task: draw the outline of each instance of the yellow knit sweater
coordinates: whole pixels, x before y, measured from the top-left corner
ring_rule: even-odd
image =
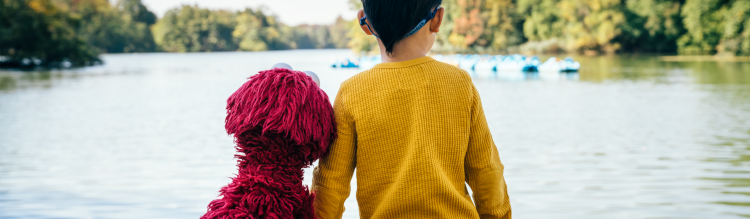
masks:
[[[503,174],[503,167],[489,130],[478,94],[468,74],[463,70],[427,57],[423,57],[403,62],[383,63],[356,75],[342,83],[334,104],[338,136],[314,171],[312,190],[316,193],[315,208],[318,219],[341,218],[344,210],[343,204],[350,192],[350,183],[353,173],[357,169],[357,197],[361,218],[511,218],[511,209]],[[465,182],[472,188],[476,207],[468,194]]]

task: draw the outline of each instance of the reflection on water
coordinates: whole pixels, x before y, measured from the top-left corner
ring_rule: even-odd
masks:
[[[579,80],[579,74],[575,73],[539,72],[501,71],[497,72],[489,71],[479,71],[467,70],[471,76],[475,79],[482,80],[510,82],[519,81],[533,81],[537,80],[556,81],[565,80],[570,81],[574,81]]]
[[[673,62],[650,56],[607,56],[603,57],[575,57],[583,64],[580,73],[470,72],[481,95],[489,123],[504,162],[514,215],[521,218],[750,218],[750,62]],[[327,66],[331,58],[348,56],[346,50],[300,50],[251,53],[155,54],[105,55],[105,65],[79,69],[30,72],[0,71],[0,218],[197,218],[234,172],[232,140],[223,131],[225,99],[251,74],[278,62],[289,62],[295,69],[316,71],[321,78],[321,87],[334,99],[341,81],[357,73],[357,69],[332,69]],[[356,200],[352,194],[346,204],[346,218],[357,218]]]
[[[723,205],[750,208],[750,120],[748,116],[750,112],[750,89],[746,86],[750,75],[747,66],[730,66],[725,68],[741,69],[744,73],[729,74],[714,76],[704,73],[699,76],[701,83],[727,84],[721,87],[710,86],[706,88],[713,95],[706,101],[712,104],[727,104],[732,110],[723,112],[726,121],[713,121],[713,127],[723,127],[725,122],[735,122],[742,125],[730,129],[723,133],[716,133],[713,139],[706,142],[716,153],[707,159],[708,162],[724,164],[722,168],[714,168],[709,170],[712,174],[703,178],[703,179],[721,182],[721,186],[713,189],[726,195],[721,199],[717,199],[714,203]],[[739,215],[750,217],[750,213],[745,212]]]
[[[48,71],[44,71],[40,72],[28,72],[20,74],[16,72],[12,73],[6,72],[0,72],[0,91],[8,91],[23,88],[35,86],[40,87],[49,87],[53,75],[59,78],[61,74],[54,74]]]
[[[595,82],[600,82],[610,80],[648,80],[658,82],[669,82],[682,79],[694,80],[690,82],[708,84],[750,84],[750,76],[745,72],[750,72],[750,64],[747,62],[725,62],[703,61],[684,62],[664,61],[658,57],[652,56],[607,56],[603,57],[577,57],[575,59],[587,64],[581,71],[581,80]],[[690,76],[690,78],[683,78],[684,75]]]

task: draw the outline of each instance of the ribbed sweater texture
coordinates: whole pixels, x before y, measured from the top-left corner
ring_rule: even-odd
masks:
[[[314,172],[312,189],[316,194],[314,206],[318,219],[341,218],[344,211],[344,202],[350,194],[350,183],[356,168],[357,180],[356,194],[361,218],[511,218],[511,208],[503,173],[504,167],[501,162],[486,121],[479,95],[469,75],[463,70],[427,57],[423,57],[403,62],[383,63],[350,78],[342,83],[334,104],[338,136],[329,148],[328,154],[322,157]],[[470,186],[474,196],[474,203],[469,195],[466,184]]]

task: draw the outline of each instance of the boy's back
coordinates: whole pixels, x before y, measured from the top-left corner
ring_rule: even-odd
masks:
[[[315,169],[313,187],[317,194],[315,205],[317,218],[340,218],[343,212],[343,204],[349,193],[349,184],[355,168],[357,169],[357,197],[360,207],[360,217],[366,218],[510,218],[510,206],[503,176],[503,168],[490,134],[478,94],[466,72],[428,57],[423,57],[407,61],[380,64],[349,79],[342,84],[334,105],[337,122],[338,137],[330,147],[328,155],[321,159],[319,166]],[[468,182],[474,192],[477,207],[473,205],[464,183]]]

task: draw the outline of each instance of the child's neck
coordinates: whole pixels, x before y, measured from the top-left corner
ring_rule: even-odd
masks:
[[[393,51],[390,56],[386,54],[385,48],[381,41],[378,39],[382,61],[383,63],[394,62],[401,62],[423,57],[426,56],[427,51],[429,51],[428,45],[425,45],[424,41],[417,40],[417,37],[409,37],[399,42],[393,47]]]

